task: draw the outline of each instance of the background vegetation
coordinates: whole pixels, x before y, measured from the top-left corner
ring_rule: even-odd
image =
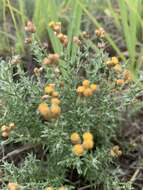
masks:
[[[13,122],[17,123],[18,129],[14,130],[10,138],[4,142],[1,138],[2,153],[1,168],[6,175],[2,176],[1,186],[6,189],[8,181],[12,181],[20,183],[25,190],[33,188],[42,189],[52,184],[57,189],[64,184],[67,189],[79,188],[80,190],[84,189],[101,189],[110,190],[115,188],[118,190],[123,189],[130,190],[138,187],[133,184],[142,167],[142,157],[139,152],[139,158],[134,158],[136,165],[135,171],[130,173],[127,169],[120,169],[120,165],[126,160],[126,155],[131,154],[127,160],[131,160],[141,142],[140,137],[141,130],[138,125],[142,124],[140,113],[142,116],[142,69],[143,59],[142,55],[143,51],[143,0],[101,0],[82,0],[1,0],[0,5],[0,57],[2,57],[0,64],[0,88],[1,124]],[[54,82],[57,86],[58,90],[61,94],[62,108],[62,116],[58,120],[50,122],[45,122],[36,110],[41,101],[44,85]],[[91,152],[87,151],[82,158],[76,157],[71,153],[72,147],[70,140],[70,135],[73,131],[71,125],[82,136],[82,132],[91,131],[97,144]],[[96,82],[99,86],[96,94],[88,100],[81,101],[79,97],[77,101],[76,89],[86,78],[92,83]],[[28,155],[23,155],[23,160],[12,162],[8,160],[4,157],[5,145],[10,150],[26,144],[26,150],[32,149]],[[62,23],[62,32],[67,35],[68,41],[67,47],[64,47],[49,25],[51,21]],[[28,20],[32,21],[36,27],[36,33],[32,35],[32,42],[29,46],[24,42],[28,35],[25,31],[25,26]],[[43,66],[43,59],[51,54],[56,53],[60,56],[58,66],[49,67]],[[118,156],[114,159],[109,153],[114,145],[122,146],[123,161],[117,160]],[[131,131],[129,125],[134,127],[134,123],[140,133],[132,137],[133,134],[129,133],[128,138],[123,139],[120,135],[124,133],[124,129],[119,126],[128,126],[126,130]],[[95,30],[102,27],[105,32],[104,38],[98,39]],[[35,69],[43,69],[43,77],[39,73],[35,75]],[[114,68],[111,62],[112,58],[116,62],[119,67]],[[132,80],[126,80],[125,71],[131,76]],[[64,82],[65,88],[62,92],[60,87],[60,82]],[[49,171],[43,175],[45,165]],[[72,43],[75,36],[78,43]],[[20,60],[23,64],[14,64]],[[86,33],[87,37],[82,36],[84,31]],[[56,172],[52,173],[53,167],[54,167]],[[52,167],[48,166],[48,162],[51,163]],[[94,112],[98,113],[95,118]],[[95,125],[99,126],[95,129]],[[56,174],[57,178],[53,178]]]

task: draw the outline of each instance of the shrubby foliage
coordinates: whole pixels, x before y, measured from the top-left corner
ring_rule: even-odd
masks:
[[[32,188],[41,189],[51,186],[57,189],[63,186],[68,189],[73,189],[81,186],[81,182],[84,185],[90,184],[93,189],[97,188],[102,184],[104,189],[131,189],[130,184],[122,184],[119,179],[114,176],[112,165],[114,159],[122,154],[122,151],[118,145],[114,144],[116,137],[116,133],[120,126],[120,118],[135,94],[131,87],[135,85],[131,79],[131,75],[123,63],[121,65],[116,57],[109,58],[103,49],[99,49],[93,50],[91,46],[83,40],[80,45],[76,43],[76,55],[74,59],[68,55],[64,51],[60,54],[50,54],[43,49],[35,39],[33,34],[31,50],[36,62],[36,67],[31,77],[25,70],[22,61],[17,63],[12,60],[1,61],[0,66],[0,92],[1,107],[0,112],[1,118],[0,120],[1,126],[5,125],[10,127],[11,122],[15,124],[15,128],[7,128],[4,134],[2,130],[1,144],[5,143],[8,145],[14,143],[21,144],[24,146],[28,144],[32,145],[33,154],[25,155],[24,161],[22,159],[17,167],[14,163],[3,161],[3,168],[4,174],[2,178],[3,184],[3,189],[6,189],[8,181],[17,182],[23,189],[27,190]],[[37,148],[40,153],[40,159],[37,153]],[[53,63],[48,63],[49,58]]]

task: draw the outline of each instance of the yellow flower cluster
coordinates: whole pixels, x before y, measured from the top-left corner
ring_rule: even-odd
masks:
[[[105,63],[109,66],[114,66],[119,65],[119,61],[117,57],[110,57],[112,58]]]
[[[132,76],[130,71],[126,69],[125,71],[124,69],[124,73],[122,68],[117,57],[112,57],[111,59],[106,62],[107,66],[113,67],[114,71],[118,74],[121,74],[122,76],[122,78],[120,78],[116,80],[115,79],[115,84],[120,86],[121,85],[125,84],[125,82],[128,82],[132,80]]]
[[[111,156],[116,157],[118,157],[122,155],[122,151],[121,151],[119,146],[117,145],[113,147],[112,148],[110,152]]]
[[[60,58],[60,55],[57,53],[53,53],[55,54],[49,54],[49,56],[44,58],[43,60],[43,64],[46,65],[52,65],[58,62]]]
[[[20,190],[21,189],[19,185],[17,183],[9,182],[8,185],[8,190]]]
[[[78,89],[77,87],[76,91],[79,96],[83,96],[88,97],[92,96],[93,94],[97,89],[97,85],[95,84],[91,84],[90,86],[90,81],[89,80],[85,80],[82,82],[82,86],[78,86]]]
[[[125,71],[124,69],[123,75],[123,79],[118,79],[114,82],[118,85],[122,85],[131,81],[132,79],[132,75],[130,71],[126,69]]]
[[[116,73],[121,73],[122,72],[122,68],[120,64],[116,64],[113,68]]]
[[[1,126],[1,131],[2,135],[1,133],[2,137],[7,138],[8,138],[11,131],[11,130],[15,129],[16,125],[14,123],[10,123],[8,126],[6,125]]]
[[[44,90],[45,94],[47,94],[53,97],[59,98],[57,97],[59,97],[59,93],[56,91],[55,90],[55,84],[49,84],[45,86]]]
[[[67,47],[68,43],[68,39],[67,35],[66,35],[62,33],[61,32],[61,23],[60,22],[56,22],[52,21],[49,23],[49,27],[55,32],[55,34],[59,40],[63,45],[65,47]]]
[[[43,119],[49,120],[47,119],[55,118],[59,117],[61,112],[60,104],[61,102],[59,98],[59,94],[56,90],[55,92],[55,84],[50,84],[46,85],[46,86],[44,90],[46,95],[43,96],[42,99],[47,99],[50,95],[51,97],[51,106],[50,108],[46,102],[44,102],[40,103],[38,107],[38,110],[40,114],[45,118]]]
[[[105,36],[105,30],[102,28],[98,28],[100,29],[96,29],[95,32],[96,36],[100,38],[104,38]]]
[[[73,148],[72,149],[73,153],[77,156],[81,156],[83,155],[85,150],[89,150],[93,149],[94,145],[93,136],[90,132],[85,132],[83,135],[83,141],[81,145],[81,139],[78,133],[74,132],[75,133],[72,133],[70,137],[72,144],[74,144]]]

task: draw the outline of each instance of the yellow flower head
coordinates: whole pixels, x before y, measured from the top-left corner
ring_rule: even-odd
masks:
[[[60,105],[61,101],[57,98],[52,98],[51,101],[52,104],[56,105]]]
[[[75,132],[71,134],[70,138],[72,143],[75,144],[79,144],[81,140],[79,134]]]
[[[47,85],[51,87],[54,88],[55,88],[55,84],[54,83],[51,83]]]
[[[83,93],[83,94],[85,97],[89,97],[93,95],[93,92],[91,88],[86,88]]]
[[[118,73],[122,72],[122,68],[120,64],[116,64],[113,68],[116,73]]]
[[[122,155],[122,151],[121,151],[119,146],[117,145],[113,147],[110,152],[111,156],[116,157],[118,157]]]
[[[61,112],[61,108],[57,105],[52,105],[51,108],[51,113],[53,118],[55,118],[59,116]]]
[[[114,66],[120,63],[119,62],[119,61],[117,57],[112,57],[111,60],[109,60],[105,63],[109,66]]]
[[[115,65],[119,64],[119,61],[117,57],[112,57],[111,60],[112,64]]]
[[[58,98],[59,97],[59,93],[57,91],[53,91],[52,93],[52,97]]]
[[[78,144],[74,145],[72,150],[75,155],[78,156],[82,156],[84,153],[84,149],[82,145],[81,144]]]
[[[112,66],[112,64],[111,60],[109,60],[105,63],[107,64],[105,65]]]
[[[100,28],[95,30],[95,32],[96,36],[100,38],[104,38],[105,36],[105,31],[102,27]]]
[[[97,90],[97,85],[95,84],[91,84],[90,87],[93,93],[94,92]]]
[[[51,112],[50,114],[50,110],[47,104],[48,103],[43,102],[39,104],[38,109],[38,110],[42,116],[46,119],[48,119],[49,116],[50,118]]]
[[[85,140],[84,139],[83,144],[84,149],[89,150],[93,149],[94,144],[93,140]]]
[[[84,80],[82,83],[82,84],[85,88],[89,87],[90,83],[90,81],[88,80]]]
[[[83,86],[79,86],[76,91],[78,95],[81,95],[79,96],[83,95],[84,89],[85,91],[85,87]]]
[[[46,86],[45,87],[44,92],[47,94],[51,95],[54,91],[54,87],[53,87],[49,85],[48,85]]]
[[[89,132],[85,132],[83,135],[83,137],[84,141],[89,140],[93,140],[93,135]]]
[[[19,185],[16,183],[9,182],[8,185],[8,190],[20,190],[21,189]]]

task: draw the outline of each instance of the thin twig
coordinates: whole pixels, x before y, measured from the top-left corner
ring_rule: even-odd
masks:
[[[32,148],[36,146],[32,144],[28,144],[26,145],[25,145],[17,149],[15,149],[15,150],[10,152],[5,156],[1,159],[1,161],[5,160],[9,158],[17,155]]]
[[[137,169],[136,170],[130,179],[129,182],[131,182],[131,184],[135,181],[137,176],[139,173],[141,168],[140,167]]]
[[[79,190],[84,190],[89,188],[93,186],[94,185],[87,185],[78,189]]]

